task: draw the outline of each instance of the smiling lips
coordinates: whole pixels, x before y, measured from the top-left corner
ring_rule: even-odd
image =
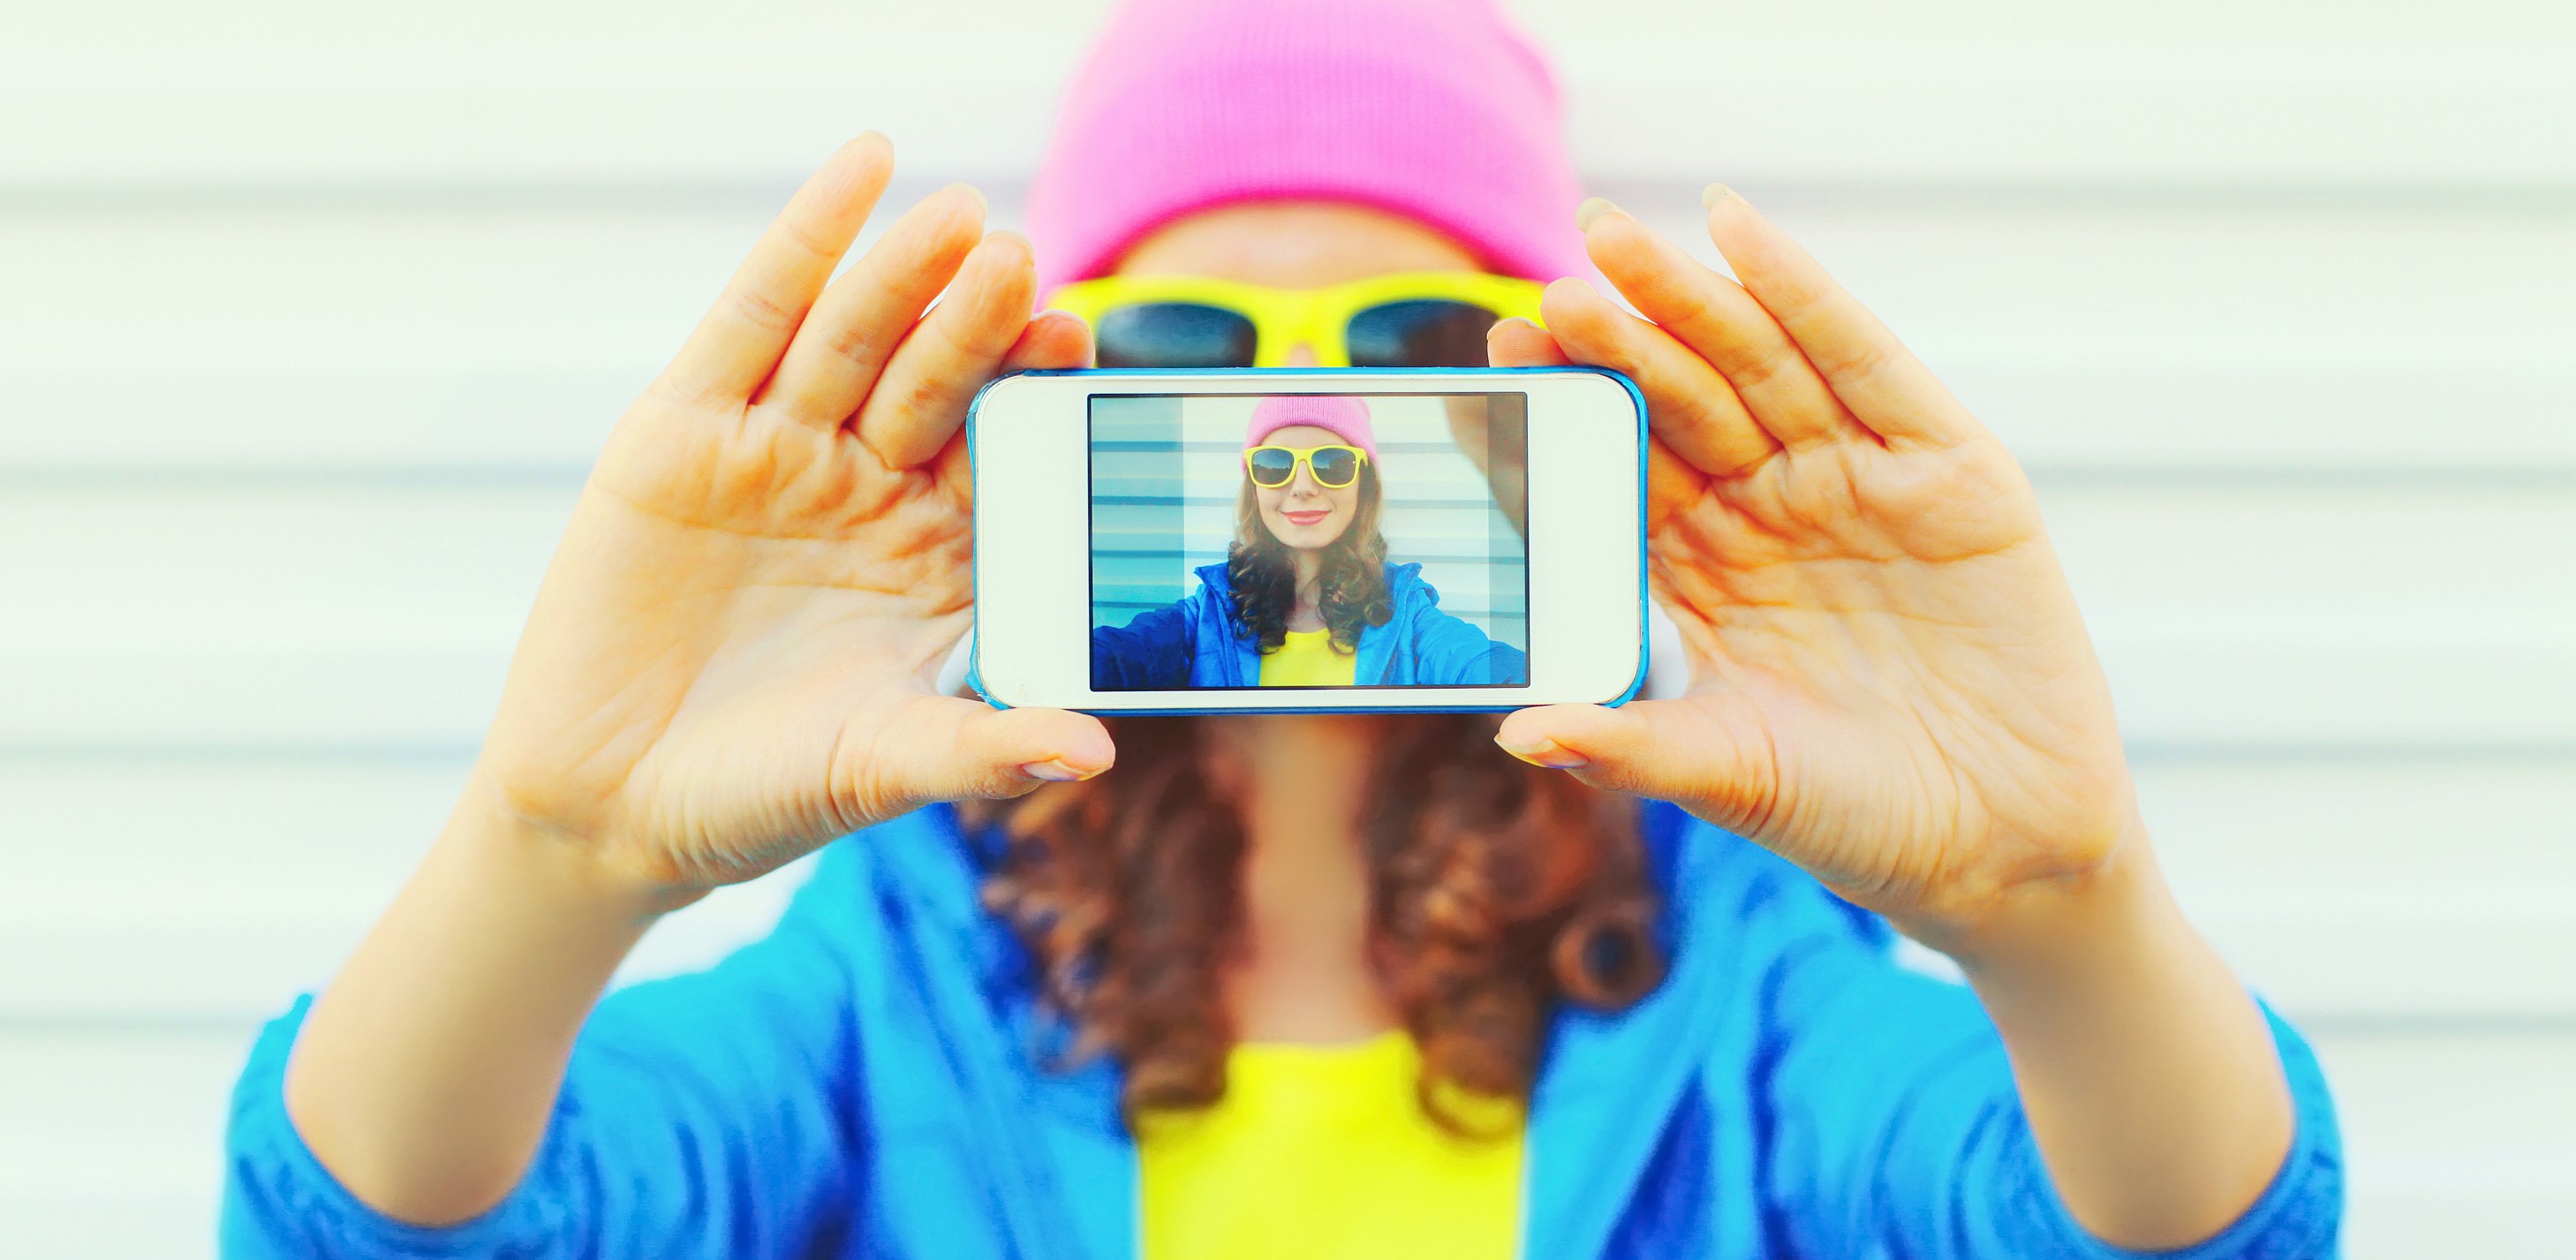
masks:
[[[1324,510],[1294,511],[1283,512],[1282,517],[1294,524],[1301,527],[1316,525],[1330,516],[1330,509]]]

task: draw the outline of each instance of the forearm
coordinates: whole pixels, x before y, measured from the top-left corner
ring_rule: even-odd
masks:
[[[2142,824],[2132,821],[2117,860],[2082,887],[2032,895],[1987,922],[1957,954],[2006,1044],[2029,1123],[2059,1195],[2086,1230],[2115,1245],[2139,1249],[2179,1248],[2219,1233],[2259,1197],[2281,1165],[2294,1137],[2294,1107],[2267,1022],[2241,983],[2183,917],[2149,854]]]
[[[667,904],[650,892],[604,879],[568,841],[534,831],[501,809],[476,780],[424,862],[307,1015],[286,1075],[286,1101],[297,1131],[325,1167],[355,1195],[388,1216],[424,1225],[468,1219],[500,1201],[524,1173],[542,1138],[577,1033],[618,964]]]

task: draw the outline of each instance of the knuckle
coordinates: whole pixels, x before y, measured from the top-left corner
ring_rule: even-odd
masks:
[[[976,300],[959,303],[954,318],[944,319],[934,317],[925,321],[923,333],[939,342],[938,348],[954,359],[979,362],[998,358],[1009,350],[1020,330],[1011,324],[1009,307],[994,294],[975,294]]]
[[[676,372],[667,371],[653,378],[645,393],[653,401],[680,411],[701,411],[719,407],[739,407],[742,401],[741,391],[727,390],[682,379]]]
[[[1696,336],[1722,336],[1726,330],[1726,322],[1720,309],[1714,285],[1706,279],[1662,272],[1653,281],[1653,296],[1664,317],[1657,321]]]
[[[793,248],[818,260],[829,261],[837,259],[842,251],[835,241],[806,219],[792,216],[778,220],[777,227],[780,239]]]
[[[1842,346],[1819,356],[1818,368],[1831,379],[1866,380],[1877,377],[1889,366],[1892,357],[1885,346],[1864,342],[1854,345]]]
[[[795,328],[801,313],[752,285],[738,285],[728,288],[725,299],[727,309],[742,321],[771,332],[784,332]]]
[[[1786,356],[1753,352],[1730,345],[1715,363],[1727,381],[1741,394],[1754,395],[1769,391],[1781,383],[1789,366]]]
[[[898,413],[908,417],[919,417],[935,415],[952,408],[960,408],[964,382],[949,374],[923,374],[906,381],[896,390],[891,402]]]
[[[866,368],[872,368],[883,361],[888,352],[889,337],[871,320],[862,319],[834,330],[826,340],[826,348],[835,356]]]

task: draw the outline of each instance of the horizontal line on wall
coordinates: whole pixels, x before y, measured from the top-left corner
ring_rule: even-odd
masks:
[[[1739,186],[1738,190],[1767,207],[1795,207],[1802,210],[1877,210],[1943,214],[2007,211],[2048,211],[2078,214],[2148,212],[2172,214],[2307,218],[2347,213],[2465,214],[2552,218],[2576,214],[2576,187],[2557,184],[2517,184],[2470,181],[2413,183],[2213,181],[2147,179],[2135,181],[1991,179],[1964,176],[1936,180],[1897,178],[1862,181],[1777,180]],[[1588,188],[1624,205],[1621,194],[1632,194],[1641,205],[1687,183],[1688,201],[1696,205],[1702,186],[1685,181],[1606,179],[1591,182]]]
[[[301,466],[68,466],[0,468],[0,492],[58,493],[91,491],[110,492],[139,490],[292,491],[357,489],[430,491],[504,489],[578,489],[587,481],[590,466],[570,463],[376,464]]]
[[[1193,568],[1227,559],[1226,554],[1165,548],[1134,548],[1094,547],[1089,553],[1094,559],[1113,558],[1186,563]],[[1422,558],[1445,563],[1503,565],[1518,567],[1526,562],[1519,554],[1458,553],[1433,556],[1423,549],[1409,549],[1405,556],[1396,559]]]
[[[478,744],[440,741],[416,742],[242,743],[20,743],[0,742],[0,767],[61,765],[65,767],[156,764],[196,766],[205,765],[301,763],[402,766],[449,765],[470,766],[481,749]]]
[[[2024,467],[2037,488],[2268,489],[2475,489],[2556,492],[2576,490],[2576,465],[2533,464],[2510,466],[2269,466],[2057,464],[2041,463]]]
[[[0,178],[0,214],[160,217],[176,214],[275,214],[287,216],[435,212],[482,214],[584,212],[638,213],[775,212],[796,191],[806,173],[781,171],[775,177],[684,179],[592,178],[426,181],[352,179],[344,181],[272,181],[250,178],[53,184]],[[905,180],[890,186],[879,204],[889,207],[906,204],[954,180]],[[996,202],[1017,203],[1025,180],[970,180]]]
[[[421,742],[243,743],[0,743],[0,768],[15,766],[71,765],[316,763],[407,765],[469,765],[480,750],[476,743],[425,741]],[[2177,766],[2250,764],[2268,767],[2304,765],[2508,765],[2560,768],[2576,775],[2576,743],[2403,743],[2362,744],[2272,743],[2188,743],[2145,741],[2126,745],[2129,760],[2144,765]]]
[[[179,489],[253,492],[355,489],[401,491],[508,489],[577,489],[588,479],[589,465],[568,463],[368,464],[302,466],[210,465],[26,466],[0,468],[0,494]],[[2046,463],[2024,465],[2032,481],[2042,489],[2478,489],[2543,492],[2576,491],[2576,463],[2467,466],[2332,466]],[[1112,496],[1094,500],[1107,506],[1233,506],[1232,497]],[[1474,500],[1388,500],[1390,506],[1449,509],[1491,506]]]
[[[1096,439],[1089,444],[1093,452],[1236,455],[1244,449],[1240,442],[1227,440],[1207,441]],[[1447,441],[1397,442],[1384,441],[1377,443],[1380,453],[1415,454],[1447,454],[1458,451],[1456,443]]]
[[[2559,1038],[2576,1036],[2576,1012],[2433,1013],[2429,1012],[2322,1012],[2295,1015],[2294,1024],[2305,1036],[2346,1040],[2399,1040],[2452,1038],[2461,1036]],[[0,1010],[0,1037],[188,1036],[249,1038],[275,1011],[256,1015],[207,1012],[141,1010],[48,1014]]]
[[[643,178],[620,176],[429,180],[357,176],[331,180],[283,180],[214,176],[201,179],[47,181],[0,177],[0,215],[313,214],[451,212],[769,213],[784,204],[808,173],[783,168],[772,176]],[[2031,179],[1964,174],[1940,180],[1898,176],[1867,180],[1774,179],[1742,186],[1769,206],[1950,212],[2012,210],[2311,216],[2344,212],[2401,212],[2553,217],[2576,214],[2576,187],[2553,183],[2336,181]],[[1026,172],[959,167],[894,183],[880,204],[902,206],[948,183],[972,182],[1012,218],[1026,194]],[[1604,177],[1585,181],[1588,189],[1616,200],[1644,203],[1668,194],[1696,201],[1702,181]]]
[[[2576,774],[2576,744],[2546,742],[2510,743],[2505,742],[2333,744],[2301,742],[2264,743],[2131,741],[2124,746],[2127,757],[2134,763],[2162,766],[2222,766],[2240,764],[2280,767],[2303,765],[2506,764],[2559,767]]]
[[[1123,628],[1139,613],[1172,606],[1179,597],[1158,602],[1106,601],[1093,604],[1094,628]],[[1516,611],[1497,611],[1480,607],[1453,604],[1444,599],[1442,609],[1458,619],[1472,623],[1491,623],[1496,627],[1524,627],[1529,620],[1525,612]],[[1522,646],[1516,641],[1511,646]],[[1512,635],[1515,640],[1522,636]]]
[[[2576,1036],[2576,1011],[2493,1012],[2489,1013],[2365,1012],[2314,1012],[2295,1017],[2294,1025],[2307,1035],[2345,1039],[2404,1039],[2451,1037],[2460,1035],[2558,1037]]]
[[[1094,495],[1090,502],[1095,506],[1145,507],[1179,507],[1232,508],[1236,501],[1233,495],[1113,495]],[[1494,510],[1490,498],[1429,499],[1404,497],[1388,497],[1381,500],[1388,509],[1416,510],[1433,509],[1469,510],[1484,512]]]
[[[241,1037],[247,1051],[247,1040],[276,1011],[256,1016],[181,1011],[161,1012],[142,1010],[96,1013],[31,1014],[0,1009],[0,1037],[70,1036]]]

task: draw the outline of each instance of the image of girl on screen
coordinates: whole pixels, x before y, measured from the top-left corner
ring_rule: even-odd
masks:
[[[1225,562],[1197,568],[1197,589],[1171,605],[1141,613],[1125,626],[1092,630],[1092,681],[1101,690],[1250,687],[1526,685],[1526,655],[1439,608],[1439,593],[1421,575],[1419,563],[1390,563],[1380,521],[1386,491],[1368,405],[1356,397],[1279,396],[1258,403],[1245,438],[1234,538]]]

